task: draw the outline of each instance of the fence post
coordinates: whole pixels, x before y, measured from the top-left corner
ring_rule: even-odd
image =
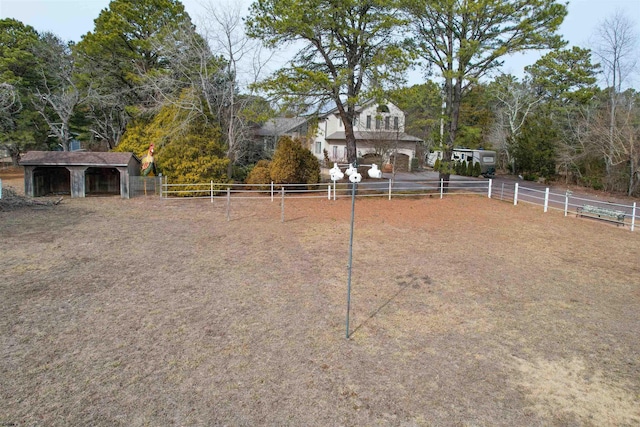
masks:
[[[491,198],[492,196],[492,179],[489,179],[488,192],[488,198]]]
[[[504,181],[501,186],[501,194],[500,198],[501,202],[503,200],[504,190]]]
[[[564,214],[565,217],[568,216],[569,195],[570,194],[569,190],[567,190],[565,194]]]
[[[548,210],[549,194],[549,188],[547,187],[545,191],[544,208],[544,210],[545,214]]]
[[[333,199],[335,202],[336,198],[336,181],[333,181]]]
[[[230,221],[230,189],[231,188],[227,187],[227,221]]]
[[[390,201],[392,197],[392,179],[389,179],[389,182],[388,197]]]
[[[442,178],[441,177],[440,184],[440,197],[442,200],[443,196],[443,183],[444,179]]]
[[[634,231],[635,222],[636,212],[636,202],[633,203],[632,214],[632,218],[630,231]]]
[[[329,184],[328,187],[328,200],[331,200],[331,184]]]
[[[518,190],[519,186],[518,183],[515,183],[514,192],[514,206],[517,205],[518,195]]]
[[[271,202],[275,201],[274,200],[274,184],[272,180],[271,182],[270,190],[271,196]]]
[[[285,194],[285,189],[283,184],[281,191],[281,222],[284,223],[284,214]]]
[[[2,199],[2,179],[0,179],[0,199]]]
[[[210,185],[210,189],[211,203],[215,202],[214,201],[214,190],[213,181],[212,179]]]

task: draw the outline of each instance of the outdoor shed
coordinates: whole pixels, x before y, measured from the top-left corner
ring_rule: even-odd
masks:
[[[32,197],[43,196],[49,194],[68,194],[72,197],[84,197],[92,195],[119,195],[123,198],[130,198],[130,176],[140,176],[141,161],[132,153],[120,152],[71,152],[49,151],[29,151],[21,157],[20,163],[24,168],[25,194]]]

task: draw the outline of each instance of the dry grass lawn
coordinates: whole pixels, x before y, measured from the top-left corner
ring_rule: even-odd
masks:
[[[640,425],[640,233],[592,221],[477,197],[457,196],[441,199],[361,199],[356,204],[350,340],[345,338],[346,290],[350,200],[286,200],[284,224],[278,202],[247,200],[233,202],[230,222],[223,202],[104,198],[66,199],[58,206],[23,208],[0,214],[0,426],[253,426],[257,425],[328,426],[459,426]]]

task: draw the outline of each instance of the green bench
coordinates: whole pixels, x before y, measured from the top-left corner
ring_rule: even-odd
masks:
[[[598,206],[584,205],[576,208],[576,216],[586,217],[608,221],[616,223],[616,226],[620,225],[624,226],[624,222],[626,214],[625,212],[606,208]]]

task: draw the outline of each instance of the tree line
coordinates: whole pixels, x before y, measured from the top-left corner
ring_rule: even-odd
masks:
[[[208,7],[198,29],[178,0],[113,0],[94,21],[95,27],[77,43],[70,43],[9,18],[0,21],[0,143],[16,160],[21,152],[36,148],[69,150],[72,139],[81,140],[89,148],[132,151],[141,156],[152,142],[156,145],[159,170],[185,181],[243,179],[259,160],[270,157],[253,131],[274,115],[312,115],[335,107],[344,124],[349,162],[358,160],[354,125],[360,103],[372,99],[390,99],[408,114],[404,132],[424,138],[424,149],[441,148],[447,159],[454,147],[493,148],[500,153],[501,168],[531,179],[562,179],[591,187],[636,194],[639,190],[640,158],[638,92],[629,88],[638,38],[634,25],[621,12],[605,20],[594,31],[593,48],[569,47],[557,32],[567,13],[566,5],[552,0],[482,0],[471,2],[455,0],[263,0],[252,3],[245,18],[239,9]],[[499,73],[505,56],[532,50],[549,51],[519,78]],[[262,74],[274,51],[289,46],[295,50],[291,60],[264,79]],[[424,83],[406,86],[406,70],[415,66],[426,76]],[[452,164],[445,160],[439,167],[443,178],[454,172]]]

